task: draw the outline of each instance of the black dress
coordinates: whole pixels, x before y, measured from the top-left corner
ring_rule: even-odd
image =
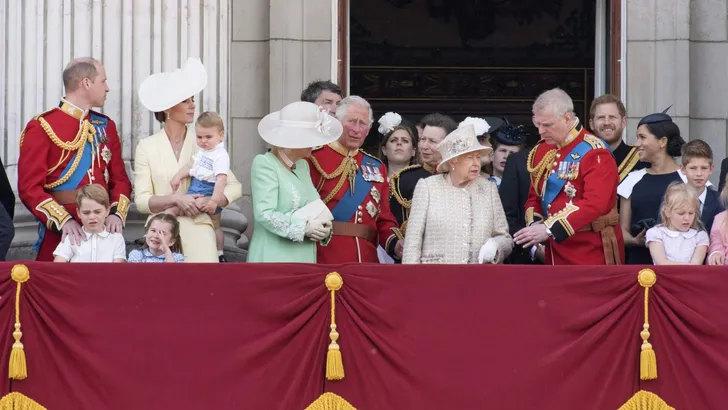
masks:
[[[645,173],[639,181],[633,186],[630,198],[631,200],[631,221],[630,226],[625,228],[632,231],[631,227],[637,224],[641,221],[651,219],[655,221],[659,219],[660,209],[664,195],[669,185],[676,181],[682,182],[680,175],[677,171],[672,173],[656,175]],[[648,248],[646,247],[630,247],[627,256],[627,264],[653,264]],[[632,182],[625,179],[627,183]],[[637,232],[632,232],[633,236]]]

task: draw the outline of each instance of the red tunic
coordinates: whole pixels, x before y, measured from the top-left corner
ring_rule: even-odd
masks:
[[[333,210],[345,195],[351,195],[348,173],[351,168],[342,166],[341,172],[336,172],[348,159],[350,154],[357,166],[356,173],[360,175],[363,171],[361,164],[376,164],[381,181],[373,181],[368,193],[358,205],[353,217],[346,221],[338,221],[367,225],[378,233],[378,242],[391,256],[397,241],[394,231],[399,226],[391,212],[388,199],[389,185],[385,166],[376,158],[359,150],[350,153],[336,142],[315,150],[309,160],[312,180],[320,195],[329,208]],[[377,247],[365,239],[349,236],[334,235],[327,246],[317,246],[317,263],[329,264],[361,262],[378,263]],[[368,167],[367,172],[371,174],[372,167]],[[354,184],[354,189],[363,189]],[[344,183],[337,188],[340,182]]]
[[[66,198],[74,197],[72,191],[91,183],[102,185],[110,192],[111,214],[117,214],[124,223],[129,207],[132,186],[125,169],[121,151],[121,146],[114,122],[102,114],[93,111],[85,112],[63,100],[60,106],[35,117],[27,124],[21,136],[18,164],[18,191],[20,199],[45,228],[37,257],[38,261],[53,261],[53,253],[61,238],[60,232],[64,224],[73,218],[80,224],[75,203],[60,204],[52,194],[64,193]],[[82,170],[83,161],[74,167],[74,158],[84,150],[91,153],[92,162]]]
[[[563,146],[557,147],[541,142],[534,148],[529,156],[528,165],[531,176],[531,185],[526,206],[526,225],[543,219],[553,236],[546,245],[546,263],[557,265],[565,264],[578,265],[602,265],[607,263],[608,256],[612,251],[617,263],[624,263],[624,245],[620,227],[616,220],[616,192],[619,178],[615,161],[603,141],[590,134],[577,122]],[[567,184],[558,193],[547,209],[547,216],[542,208],[542,199],[548,178],[553,174],[562,175],[570,170],[561,163],[576,157],[580,159],[577,168],[571,166],[571,177],[561,178],[568,179]],[[583,141],[589,143],[592,148],[582,156],[572,155],[576,146]],[[604,229],[613,230],[614,236],[609,232],[600,233],[589,227],[603,223],[606,219],[612,219]],[[604,233],[616,238],[613,244],[604,244]]]

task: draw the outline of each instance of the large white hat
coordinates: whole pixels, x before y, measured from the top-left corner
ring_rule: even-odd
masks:
[[[151,75],[144,80],[139,89],[139,99],[143,106],[153,112],[162,112],[199,93],[206,87],[207,81],[207,73],[200,59],[196,58],[189,58],[181,69],[177,69],[171,72],[164,72]]]
[[[281,148],[310,148],[325,145],[335,141],[341,136],[343,129],[341,122],[313,103],[299,101],[287,105],[282,109],[267,115],[258,123],[258,131],[261,137],[270,145]]]
[[[441,155],[442,159],[437,168],[437,172],[445,172],[449,170],[448,161],[459,156],[476,151],[492,151],[492,148],[481,145],[477,138],[476,131],[473,124],[465,124],[449,134],[438,144],[437,148]]]

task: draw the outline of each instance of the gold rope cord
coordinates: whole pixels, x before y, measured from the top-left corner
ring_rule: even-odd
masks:
[[[331,342],[328,347],[326,366],[326,380],[340,380],[344,378],[344,371],[342,357],[340,347],[337,342],[339,335],[335,321],[335,292],[339,290],[343,287],[343,279],[340,274],[336,272],[332,272],[327,275],[325,279],[325,284],[331,295],[331,316],[330,333],[329,335]]]
[[[15,340],[12,346],[9,362],[9,379],[22,380],[27,378],[27,368],[24,347],[21,341],[22,336],[20,318],[20,303],[21,285],[29,280],[29,270],[25,265],[19,264],[14,266],[11,271],[11,279],[17,283],[15,303],[15,320],[13,336]]]
[[[534,162],[534,157],[538,147],[534,147],[529,153],[527,161],[527,169],[531,176],[532,185],[537,194],[541,195],[543,192],[543,188],[539,194],[540,183],[547,173],[556,157],[557,150],[553,149],[547,152],[539,163],[539,164],[533,167],[530,165]]]
[[[333,393],[325,393],[304,410],[356,410],[356,408],[354,407],[343,398]]]
[[[330,180],[340,176],[340,178],[333,190],[323,199],[323,203],[327,203],[339,192],[347,178],[351,179],[356,175],[357,169],[356,161],[351,157],[346,157],[332,173],[326,173],[321,166],[315,157],[310,156],[311,162],[316,170],[320,173],[325,180]],[[319,185],[323,186],[323,182]],[[316,188],[320,190],[320,186]]]
[[[46,410],[46,408],[41,405],[33,400],[22,394],[17,392],[11,392],[0,399],[0,410]]]
[[[653,286],[656,282],[656,275],[654,271],[650,269],[642,269],[638,275],[638,282],[644,289],[644,322],[643,329],[640,333],[640,337],[644,340],[641,347],[640,358],[640,380],[652,380],[658,378],[657,369],[656,356],[651,343],[647,342],[650,336],[649,328],[650,328],[648,315],[649,297],[649,288]]]
[[[617,410],[676,410],[670,406],[658,396],[653,393],[642,390],[640,390],[626,403]]]

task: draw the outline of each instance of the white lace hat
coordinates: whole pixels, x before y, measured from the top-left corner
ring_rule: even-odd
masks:
[[[449,169],[448,161],[462,155],[477,151],[484,151],[484,153],[492,150],[492,148],[481,145],[477,138],[475,127],[471,124],[465,124],[449,134],[438,144],[437,148],[441,155],[442,159],[437,168],[437,172],[447,172]]]
[[[171,72],[164,72],[151,75],[144,80],[139,89],[139,99],[143,106],[153,112],[162,112],[199,93],[206,87],[208,77],[205,68],[199,58],[189,58],[181,69],[177,69]]]
[[[325,145],[335,141],[341,136],[343,129],[341,122],[313,103],[299,101],[288,104],[280,110],[267,115],[258,123],[258,131],[261,137],[269,144],[276,147],[297,149],[298,148],[310,148]]]

